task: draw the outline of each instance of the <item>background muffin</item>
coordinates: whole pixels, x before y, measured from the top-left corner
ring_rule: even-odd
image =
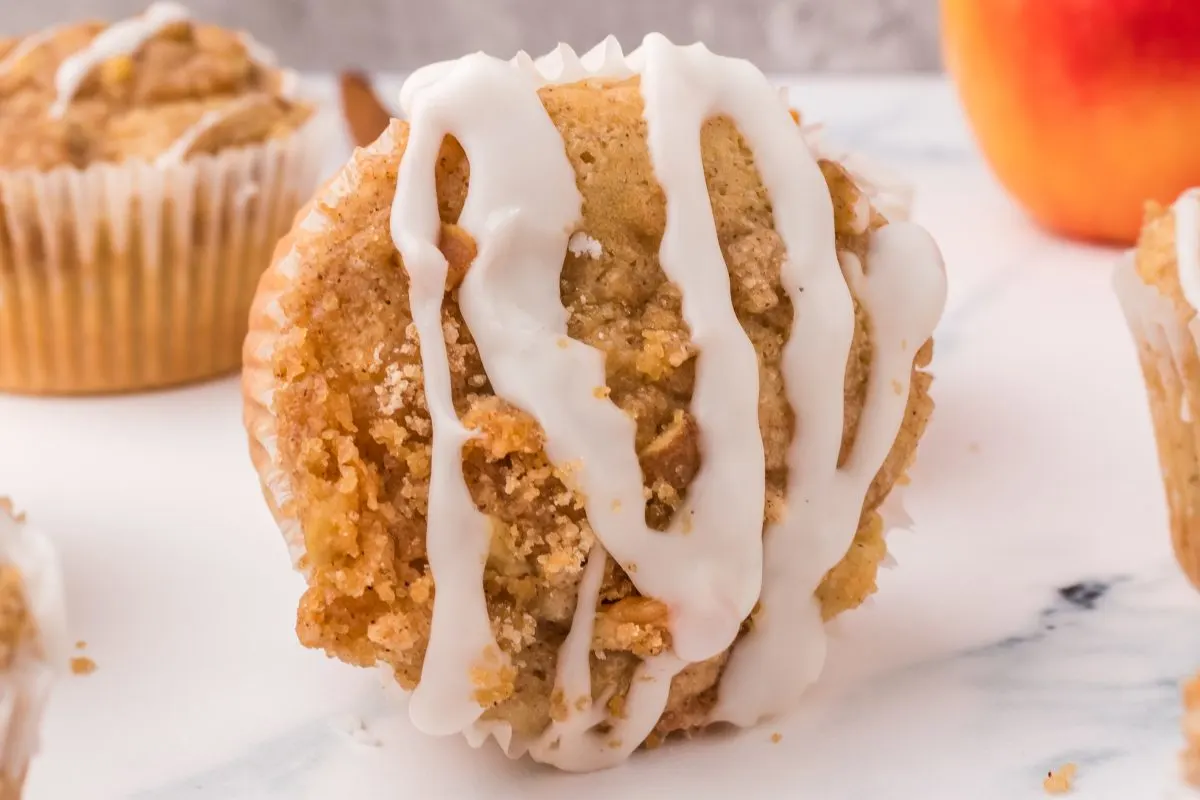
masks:
[[[427,525],[436,497],[426,331],[419,335],[411,265],[403,263],[394,240],[398,173],[423,175],[410,151],[419,137],[406,123],[395,122],[373,146],[359,152],[299,225],[260,286],[245,353],[246,422],[265,491],[310,585],[300,604],[297,629],[302,641],[356,665],[388,664],[407,689],[423,683],[440,589],[434,585]],[[467,192],[487,171],[448,135],[429,177],[436,183],[440,249],[448,264],[441,321],[455,414],[469,432],[461,451],[462,471],[472,504],[491,524],[481,583],[499,654],[472,674],[484,731],[507,745],[533,740],[558,723],[600,712],[596,728],[614,731],[600,759],[556,760],[554,742],[535,756],[574,770],[612,763],[640,744],[711,723],[731,650],[667,668],[664,704],[632,739],[617,732],[652,675],[676,650],[668,604],[635,588],[654,564],[619,563],[603,549],[573,464],[549,457],[552,438],[534,416],[494,390],[477,335],[468,325],[458,295],[481,250],[462,220]],[[702,354],[684,317],[685,293],[660,263],[669,201],[651,156],[641,80],[592,78],[543,87],[535,98],[553,126],[546,147],[563,150],[582,202],[581,220],[565,245],[557,287],[567,320],[562,350],[581,343],[603,355],[604,385],[589,388],[593,402],[611,404],[633,422],[639,502],[623,513],[644,517],[648,537],[687,536],[695,485],[705,467],[705,430],[693,405]],[[786,251],[754,153],[730,117],[718,116],[696,126],[715,234],[728,275],[728,298],[759,380],[749,430],[762,444],[760,475],[740,474],[746,486],[722,485],[721,493],[762,489],[763,513],[751,522],[752,548],[761,546],[761,530],[785,515],[790,457],[798,423],[784,386],[785,352],[792,335],[795,289],[782,284]],[[842,460],[853,460],[862,438],[884,444],[859,494],[844,507],[850,527],[841,549],[816,576],[801,605],[819,622],[857,605],[874,590],[876,570],[886,551],[878,507],[904,473],[933,406],[928,395],[929,329],[884,351],[873,344],[868,311],[846,295],[846,360],[835,384]],[[834,281],[865,289],[856,271],[886,273],[884,258],[872,256],[887,222],[839,164],[810,162],[804,178],[816,195],[809,234],[831,258]],[[585,698],[562,694],[563,647],[585,627],[592,690]],[[930,241],[912,281],[935,319],[944,299],[944,275]],[[766,107],[795,161],[811,158],[785,107],[767,86]],[[898,376],[868,396],[868,373],[897,357],[892,348],[907,353]],[[890,437],[874,413],[882,398],[897,411]],[[729,637],[764,624],[748,604]],[[471,131],[516,142],[512,128]],[[902,305],[913,298],[899,291],[884,300]],[[807,674],[808,666],[787,662],[782,670]],[[768,607],[776,627],[788,610]],[[547,231],[558,225],[530,212]],[[835,440],[830,469],[840,460]]]
[[[0,42],[0,389],[30,392],[86,392],[128,390],[193,380],[235,368],[250,298],[275,242],[315,182],[320,134],[310,122],[314,108],[292,96],[294,77],[276,68],[269,53],[247,35],[193,22],[182,7],[158,3],[140,16],[114,24],[78,23]]]

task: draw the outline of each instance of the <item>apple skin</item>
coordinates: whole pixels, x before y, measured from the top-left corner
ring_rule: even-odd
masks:
[[[1189,0],[942,0],[942,34],[945,62],[981,149],[999,180],[1035,220],[1056,233],[1093,241],[1128,244],[1136,240],[1146,201],[1170,203],[1185,189],[1200,184],[1200,3]]]

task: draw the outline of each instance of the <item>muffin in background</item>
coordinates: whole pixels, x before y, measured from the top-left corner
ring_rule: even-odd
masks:
[[[1162,475],[1168,504],[1171,535],[1177,559],[1192,582],[1200,589],[1200,357],[1198,353],[1200,326],[1196,311],[1200,300],[1200,191],[1190,190],[1168,209],[1150,204],[1136,250],[1126,255],[1117,269],[1115,280],[1117,293],[1136,343],[1152,414]]]
[[[8,500],[0,497],[0,800],[15,800],[20,797],[30,761],[37,751],[41,718],[53,681],[66,666],[68,647],[61,574],[56,555],[45,536],[25,523],[23,517],[14,513]]]
[[[324,138],[313,120],[314,106],[293,96],[295,77],[277,67],[269,51],[244,34],[196,22],[179,5],[159,3],[137,16],[111,25],[86,21],[0,42],[0,390],[34,393],[123,392],[192,381],[236,369],[252,293],[277,241],[315,185]]]

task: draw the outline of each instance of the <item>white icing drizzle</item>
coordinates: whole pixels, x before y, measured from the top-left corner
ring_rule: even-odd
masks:
[[[1200,189],[1192,189],[1185,192],[1179,197],[1174,206],[1176,256],[1178,277],[1184,297],[1193,309],[1200,310]]]
[[[523,53],[507,63],[479,54],[421,69],[402,88],[401,104],[412,126],[392,212],[392,234],[411,279],[410,303],[420,339],[434,443],[426,545],[437,591],[429,648],[410,712],[418,728],[436,734],[468,729],[474,742],[495,734],[511,753],[528,749],[535,758],[569,770],[593,770],[619,762],[645,739],[663,712],[673,676],[687,665],[727,649],[761,593],[766,609],[751,635],[735,649],[715,718],[750,723],[786,705],[816,676],[825,649],[813,593],[823,573],[844,554],[853,538],[867,488],[894,441],[903,418],[913,356],[930,336],[944,301],[945,283],[940,257],[928,236],[913,225],[891,225],[872,236],[867,277],[855,260],[838,267],[829,192],[796,124],[764,76],[748,62],[715,56],[701,45],[678,47],[654,33],[627,59],[611,37],[580,58],[566,45],[536,62]],[[593,390],[604,385],[603,354],[566,336],[567,313],[559,296],[559,275],[582,205],[561,139],[536,93],[541,84],[640,74],[650,156],[668,203],[659,263],[683,296],[683,313],[700,353],[691,410],[701,432],[705,460],[667,534],[647,528],[632,420]],[[545,431],[547,455],[558,464],[574,463],[589,521],[599,540],[585,568],[572,630],[559,652],[556,686],[572,712],[531,743],[514,742],[506,725],[480,721],[469,675],[484,652],[501,664],[481,588],[490,526],[473,505],[462,475],[460,450],[469,435],[453,411],[441,314],[447,265],[437,246],[440,228],[433,168],[446,135],[456,136],[471,163],[471,179],[460,223],[475,239],[479,252],[459,291],[459,305],[496,392],[535,417]],[[789,514],[766,535],[767,569],[763,566],[765,467],[758,422],[758,359],[734,312],[700,158],[698,131],[706,119],[724,114],[733,120],[755,155],[788,256],[782,278],[797,314],[782,366],[798,429],[790,450]],[[606,554],[638,568],[631,576],[641,593],[667,604],[673,649],[640,665],[619,720],[608,717],[603,697],[592,703],[589,660],[592,622]],[[843,374],[855,323],[848,282],[871,315],[875,351],[867,399],[853,453],[843,469],[836,467],[843,423]],[[591,731],[602,720],[612,727],[604,737]]]
[[[112,25],[96,36],[86,48],[68,58],[60,65],[55,78],[57,96],[50,113],[54,117],[62,117],[83,82],[93,69],[111,58],[134,53],[147,41],[169,25],[189,19],[189,12],[184,6],[169,2],[156,2],[141,15]]]
[[[826,572],[847,552],[856,531],[866,492],[890,450],[904,419],[914,355],[932,334],[945,303],[946,285],[941,255],[929,234],[912,223],[900,222],[880,228],[872,235],[867,258],[871,272],[865,276],[858,258],[848,253],[842,261],[846,281],[826,270],[818,274],[804,271],[793,257],[784,264],[784,282],[795,308],[794,326],[782,360],[787,396],[796,416],[796,433],[789,452],[788,500],[783,519],[767,528],[762,609],[748,635],[734,649],[724,674],[713,719],[748,726],[794,703],[821,671],[825,649],[820,608],[812,595]],[[837,467],[843,428],[843,386],[845,365],[853,333],[853,314],[847,282],[870,318],[873,350],[866,397],[854,444],[844,466]],[[768,162],[762,173],[769,183],[776,175]],[[776,202],[777,225],[781,216]]]
[[[24,37],[0,62],[0,75],[4,75],[19,65],[23,59],[44,44],[52,40],[62,28],[54,27]]]
[[[202,136],[235,115],[263,101],[263,95],[247,95],[218,108],[206,112],[188,128],[166,149],[155,160],[156,167],[183,162],[190,150]]]

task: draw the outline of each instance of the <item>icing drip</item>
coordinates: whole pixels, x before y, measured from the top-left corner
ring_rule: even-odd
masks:
[[[1191,189],[1181,195],[1174,206],[1176,255],[1178,277],[1184,297],[1193,309],[1200,310],[1200,189]]]
[[[846,283],[827,272],[808,274],[790,256],[784,267],[784,282],[796,310],[791,337],[784,350],[783,366],[788,398],[796,416],[796,434],[789,452],[788,500],[783,519],[767,528],[762,608],[752,629],[733,651],[721,683],[719,703],[711,719],[749,725],[795,703],[823,666],[825,647],[820,609],[812,595],[826,572],[847,552],[856,531],[866,492],[890,450],[904,418],[914,355],[932,334],[944,306],[946,289],[942,259],[930,235],[912,223],[895,223],[874,231],[867,257],[872,272],[865,276],[857,257],[847,252],[841,259]],[[870,318],[873,349],[866,396],[854,444],[842,468],[837,465],[844,422],[842,390],[845,364],[853,333],[853,314],[847,282]],[[773,175],[769,160],[763,176]]]
[[[250,95],[234,101],[220,108],[205,112],[200,119],[188,128],[165,150],[155,160],[155,166],[164,166],[184,161],[189,151],[201,137],[235,115],[261,102],[262,95]]]
[[[750,723],[794,700],[820,669],[824,653],[823,629],[813,593],[825,572],[846,552],[856,531],[865,493],[897,436],[905,409],[913,357],[931,334],[944,302],[945,279],[937,249],[923,231],[906,223],[884,227],[871,239],[868,276],[852,255],[838,261],[828,189],[785,105],[762,74],[748,62],[716,56],[700,45],[677,47],[654,33],[627,59],[611,37],[580,58],[565,44],[536,62],[523,52],[507,64],[480,54],[423,68],[406,81],[400,101],[412,127],[392,213],[392,234],[411,279],[410,304],[420,336],[427,402],[434,430],[427,540],[437,592],[430,645],[410,711],[418,728],[435,734],[467,729],[474,744],[494,734],[513,756],[523,751],[566,770],[598,769],[621,761],[647,737],[664,710],[673,677],[686,665],[726,650],[760,595],[765,608],[753,631],[733,653],[713,719]],[[580,222],[581,201],[562,141],[536,93],[540,85],[640,74],[650,157],[668,203],[659,263],[681,293],[683,313],[700,353],[691,410],[702,436],[704,461],[667,535],[647,528],[632,420],[593,390],[604,385],[603,354],[566,336],[567,313],[559,296],[559,271]],[[518,742],[504,723],[481,722],[468,675],[484,653],[503,663],[491,631],[481,584],[490,531],[463,482],[460,448],[468,436],[453,409],[441,315],[447,264],[440,251],[434,168],[442,140],[450,134],[461,143],[472,167],[468,195],[460,221],[480,249],[459,290],[459,305],[496,393],[534,416],[545,432],[547,455],[557,464],[580,464],[575,473],[597,539],[584,572],[572,629],[559,652],[556,691],[569,711],[534,742]],[[797,314],[782,366],[798,429],[789,451],[789,513],[763,536],[765,465],[758,426],[758,357],[736,318],[703,173],[698,133],[706,119],[730,116],[755,155],[787,253],[782,278]],[[636,563],[635,586],[668,606],[673,648],[639,666],[620,719],[608,717],[605,696],[593,702],[589,662],[593,617],[607,552],[621,564]],[[852,455],[839,470],[845,365],[855,326],[850,286],[871,315],[874,350],[868,393]],[[592,731],[602,721],[611,727],[603,737]]]
[[[24,37],[0,62],[0,75],[4,75],[18,66],[23,59],[44,44],[52,40],[59,33],[60,28],[52,28]]]
[[[68,58],[60,65],[55,78],[57,96],[50,112],[52,117],[61,117],[64,113],[82,84],[93,69],[111,58],[134,53],[146,42],[168,26],[189,19],[189,11],[176,3],[160,2],[152,5],[140,16],[114,24],[96,36],[86,48]]]
[[[440,230],[434,170],[444,136],[455,134],[474,168],[459,224],[475,238],[479,253],[460,290],[460,303],[474,336],[486,339],[466,313],[481,278],[495,270],[533,294],[529,302],[558,306],[559,327],[565,327],[556,281],[570,231],[579,218],[581,201],[558,133],[547,115],[528,76],[505,63],[477,53],[458,62],[438,79],[409,96],[412,126],[392,213],[392,234],[411,279],[410,302],[419,336],[427,405],[434,429],[427,534],[428,559],[437,589],[431,634],[420,682],[412,698],[410,713],[419,729],[434,734],[457,732],[480,716],[469,672],[486,652],[494,657],[487,669],[498,669],[503,659],[492,635],[481,580],[490,542],[489,522],[475,507],[461,473],[461,446],[472,435],[461,425],[453,405],[441,313],[448,264],[437,247]],[[515,337],[531,332],[532,316],[522,315],[508,321]],[[489,375],[497,375],[482,348]]]

